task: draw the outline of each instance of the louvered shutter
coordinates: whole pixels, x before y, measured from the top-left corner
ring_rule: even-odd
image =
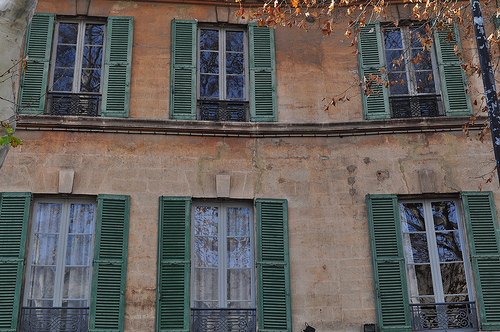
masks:
[[[157,283],[156,326],[156,331],[189,331],[189,316],[190,294],[189,288],[190,268],[190,221],[191,201],[190,197],[160,197],[159,227],[158,240],[158,260]]]
[[[17,331],[17,326],[21,297],[21,289],[23,277],[23,270],[25,253],[31,195],[30,193],[0,193],[0,332],[13,332]]]
[[[28,57],[27,71],[22,70],[17,104],[19,105],[17,111],[24,114],[44,114],[45,105],[50,58],[52,40],[53,36],[54,22],[55,15],[36,13],[33,17],[28,29],[25,41],[24,53],[23,57]]]
[[[445,111],[447,116],[453,116],[470,115],[472,111],[470,96],[466,93],[467,85],[466,75],[461,66],[462,62],[459,57],[455,54],[454,47],[457,43],[459,47],[459,52],[462,52],[461,44],[457,25],[439,31],[435,31],[434,38],[437,54],[440,78]],[[450,28],[453,38],[452,42],[448,40],[448,32]]]
[[[249,31],[250,75],[250,93],[251,121],[277,121],[277,103],[276,80],[275,58],[274,35],[274,28],[260,27],[254,24],[249,24]]]
[[[469,242],[471,259],[477,294],[476,299],[480,314],[482,330],[495,331],[500,330],[500,240],[499,227],[494,204],[493,196],[491,192],[463,192],[462,196],[464,208],[467,231]]]
[[[104,70],[104,78],[102,108],[101,115],[104,117],[128,117],[130,92],[132,54],[133,32],[133,17],[109,17],[107,22],[106,43]]]
[[[197,47],[197,25],[196,21],[172,19],[171,27],[172,31],[171,44],[171,71],[170,75],[171,79],[170,90],[170,118],[174,119],[189,120],[196,120],[196,69]]]
[[[90,323],[89,332],[100,332],[123,331],[124,325],[127,257],[130,201],[130,196],[108,195],[98,195],[98,212],[96,225],[95,248],[93,266],[90,314]]]
[[[292,332],[291,315],[290,286],[288,244],[288,224],[287,201],[278,199],[256,199],[257,223],[257,252],[258,294],[258,323],[259,331]]]
[[[366,201],[367,203],[370,240],[374,278],[374,283],[378,325],[381,331],[411,331],[411,327],[404,258],[402,248],[402,237],[396,195],[367,195]]]
[[[372,22],[360,28],[358,45],[358,65],[360,78],[367,77],[371,74],[385,78],[385,74],[381,73],[380,69],[385,69],[384,50],[384,44],[380,27],[380,22]],[[372,84],[373,93],[367,95],[361,90],[364,118],[369,120],[374,119],[383,119],[391,117],[389,102],[389,98],[388,89],[380,84]]]

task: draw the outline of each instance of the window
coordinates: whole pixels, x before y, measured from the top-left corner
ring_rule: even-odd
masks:
[[[233,28],[214,28],[208,27],[198,29],[198,113],[199,120],[248,121],[248,93],[247,44],[246,31]]]
[[[437,68],[434,50],[428,50],[423,47],[421,40],[429,37],[425,31],[425,27],[388,27],[383,30],[385,52],[385,56],[387,67],[387,79],[389,82],[389,98],[392,117],[438,116],[442,114],[440,110],[441,106],[440,100],[439,89],[436,83],[438,76],[436,68]]]
[[[273,29],[251,25],[244,27],[225,25],[200,25],[195,21],[179,20],[173,19],[172,24],[172,38],[170,102],[170,118],[181,120],[238,121],[277,121],[275,64],[274,53],[274,34]]]
[[[397,330],[404,331],[475,331],[480,327],[484,330],[500,330],[498,295],[497,291],[500,286],[500,247],[499,228],[492,193],[482,192],[463,192],[460,198],[432,198],[408,200],[398,200],[397,195],[367,195],[367,203],[378,326],[382,332]],[[467,260],[469,254],[471,259]]]
[[[465,257],[462,224],[456,200],[448,199],[428,199],[416,201],[399,201],[401,227],[410,305],[413,326],[415,330],[436,329],[459,329],[464,328],[477,329],[475,310],[468,272],[468,263]],[[465,314],[470,320],[463,319]]]
[[[212,325],[224,324],[231,330],[242,324],[246,325],[250,330],[255,330],[255,302],[254,298],[255,288],[255,268],[253,250],[253,221],[251,208],[248,204],[225,203],[194,203],[192,209],[192,277],[191,314],[192,318],[191,327],[193,331],[208,331]]]
[[[30,248],[28,252],[25,292],[22,314],[22,322],[32,328],[35,320],[37,330],[42,330],[52,321],[60,321],[63,330],[70,328],[64,325],[68,321],[78,322],[77,326],[81,331],[88,326],[88,312],[90,297],[91,266],[93,254],[95,219],[95,203],[91,201],[77,200],[59,200],[39,199],[35,201],[31,229]],[[58,308],[57,312],[51,309]]]
[[[191,197],[161,197],[160,208],[158,263],[158,288],[156,320],[156,331],[179,330],[198,332],[208,332],[225,330],[241,331],[271,330],[279,332],[291,331],[290,282],[289,278],[287,224],[287,204],[286,200],[270,199],[256,199],[255,204],[255,222],[252,204],[241,202],[191,202]],[[256,233],[256,242],[254,246],[254,229]]]
[[[49,83],[50,91],[48,98],[49,103],[48,109],[51,114],[64,115],[84,115],[97,116],[99,112],[102,84],[102,67],[104,51],[105,31],[105,23],[79,20],[77,21],[58,21],[55,29],[54,48],[52,54],[51,78]]]
[[[0,330],[19,331],[62,332],[96,330],[123,330],[124,316],[129,204],[129,196],[99,195],[96,202],[92,199],[79,199],[41,198],[35,199],[32,208],[31,225],[29,221],[31,200],[31,193],[0,193],[0,280],[0,291],[2,302],[0,309]],[[28,250],[26,262],[26,269],[24,269],[25,250]]]
[[[373,92],[368,94],[362,93],[364,117],[368,119],[401,118],[439,116],[458,116],[471,114],[471,104],[470,97],[467,93],[467,82],[464,71],[461,67],[462,62],[455,52],[455,46],[461,49],[460,40],[457,27],[453,26],[446,26],[441,30],[435,32],[433,36],[427,35],[425,27],[416,22],[412,22],[407,26],[396,27],[388,25],[382,27],[380,22],[371,22],[360,28],[358,47],[358,60],[360,77],[373,75],[382,77],[386,84],[372,84]],[[423,39],[429,48],[424,48],[422,44]],[[453,40],[449,42],[449,36],[453,36]]]
[[[24,57],[28,57],[28,70],[22,72],[17,103],[19,112],[29,114],[71,115],[121,117],[127,117],[129,103],[133,21],[133,17],[110,17],[106,20],[86,18],[55,18],[55,15],[36,13],[30,24],[25,42]]]

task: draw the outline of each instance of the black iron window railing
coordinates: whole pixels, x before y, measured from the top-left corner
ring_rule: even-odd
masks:
[[[203,309],[191,308],[191,332],[256,332],[256,320],[255,309]]]
[[[391,107],[392,117],[395,118],[426,117],[434,117],[441,116],[440,108],[441,98],[439,95],[425,95],[409,96],[403,95],[405,96],[392,96],[389,98]]]
[[[22,307],[21,314],[20,332],[87,332],[88,330],[89,308],[49,307],[51,308],[35,307]]]
[[[48,93],[48,104],[45,113],[51,115],[64,115],[87,116],[98,116],[100,113],[101,95],[84,93],[72,94],[74,93]]]
[[[410,304],[412,323],[412,331],[423,331],[436,330],[445,331],[449,330],[462,331],[477,331],[478,329],[475,302],[449,302],[447,303],[432,303]]]
[[[228,101],[198,100],[198,111],[200,120],[215,121],[226,121],[243,122],[248,121],[249,117],[249,103],[245,101]]]

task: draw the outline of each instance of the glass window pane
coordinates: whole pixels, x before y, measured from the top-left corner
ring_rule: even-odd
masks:
[[[242,76],[227,76],[227,99],[243,99],[244,97],[244,77]]]
[[[56,59],[55,66],[58,67],[73,68],[75,64],[76,54],[76,46],[70,45],[58,45],[57,48]]]
[[[55,69],[54,76],[54,81],[52,90],[55,91],[62,91],[71,92],[72,90],[73,80],[74,70],[72,69]]]
[[[219,34],[218,30],[214,30],[202,29],[200,31],[200,49],[203,50],[215,50],[215,51],[219,50]]]
[[[94,215],[95,211],[94,204],[70,204],[69,227],[69,233],[92,234],[94,229]]]
[[[103,24],[86,24],[85,30],[85,34],[84,43],[87,45],[103,45],[104,27],[106,26]]]
[[[215,267],[219,266],[218,257],[218,239],[214,237],[195,237],[194,241],[195,243],[195,258],[194,263],[196,267]]]
[[[251,266],[251,255],[250,238],[244,237],[238,237],[234,238],[227,238],[228,262],[228,268],[243,268]]]
[[[432,295],[434,294],[431,269],[431,266],[426,264],[427,265],[413,265],[415,271],[416,281],[417,279],[418,294],[414,295]]]
[[[432,211],[434,220],[435,230],[458,230],[458,220],[456,212],[455,201],[445,201],[443,202],[432,202]]]
[[[227,31],[226,34],[226,51],[244,52],[243,51],[243,40],[244,32],[242,31]]]
[[[83,48],[82,63],[82,68],[90,68],[99,69],[102,67],[102,63],[103,47],[101,46],[86,46]]]
[[[462,263],[446,263],[446,264],[440,264],[441,276],[443,284],[443,291],[445,295],[450,294],[467,294],[468,292],[464,264]]]
[[[421,232],[426,230],[425,225],[423,207],[423,203],[400,203],[399,205],[401,224],[402,222],[402,228],[403,232]]]
[[[60,23],[59,26],[58,39],[58,43],[71,44],[76,44],[77,42],[78,28],[78,24],[76,23]]]
[[[64,275],[63,296],[64,299],[85,299],[88,297],[89,291],[90,282],[89,277],[89,267],[66,267]]]
[[[34,234],[34,242],[32,256],[32,264],[39,265],[56,265],[57,246],[59,238],[59,235],[55,234]]]
[[[85,69],[87,70],[82,70],[82,74],[80,91],[83,92],[93,92],[98,93],[100,90],[101,75],[101,71],[99,70]]]
[[[62,204],[56,203],[38,203],[37,208],[36,223],[35,232],[50,233],[58,233],[60,225]]]
[[[400,71],[404,71],[406,70],[405,63],[405,59],[403,55],[403,51],[401,50],[386,50],[386,55],[387,69],[389,72]]]
[[[210,206],[196,206],[195,209],[194,227],[194,231],[196,236],[201,235],[218,237],[218,208]]]
[[[408,82],[406,73],[388,73],[388,78],[390,85],[389,89],[390,93],[391,96],[398,95],[408,95]]]
[[[216,52],[207,52],[202,51],[201,53],[200,51],[200,73],[205,73],[218,74],[219,72],[219,54]]]
[[[227,53],[226,56],[226,73],[229,74],[238,74],[242,75],[244,72],[244,55],[241,53]]]
[[[400,29],[384,29],[384,33],[385,47],[387,49],[402,49],[403,45],[402,44],[402,38]]]
[[[40,299],[49,299],[53,298],[54,294],[54,290],[56,267],[39,267],[33,266],[31,270],[30,291],[28,295],[29,298]]]
[[[461,247],[459,233],[457,232],[440,232],[436,234],[436,238],[439,257],[440,262],[463,261],[462,249]]]
[[[403,246],[405,258],[408,264],[413,263],[429,263],[430,261],[428,246],[427,235],[424,233],[403,233]]]
[[[200,75],[200,96],[203,98],[219,98],[219,77],[214,75]]]
[[[200,269],[196,268],[194,271],[194,298],[198,301],[218,301],[218,269]],[[199,303],[199,307],[203,307],[203,303]]]
[[[432,70],[432,65],[431,56],[429,51],[425,51],[421,49],[413,49],[412,52],[412,57],[415,70]]]
[[[417,93],[436,93],[434,77],[432,72],[430,71],[420,71],[422,72],[417,72],[415,73],[416,83],[416,89]]]
[[[66,265],[85,265],[90,266],[91,261],[92,249],[92,244],[93,240],[91,235],[68,235],[68,239],[66,255]]]
[[[228,300],[247,301],[251,300],[251,271],[248,269],[239,269],[233,270],[231,269],[227,271],[227,288]]]
[[[249,208],[236,208],[232,207],[227,209],[227,236],[250,236],[250,212]]]

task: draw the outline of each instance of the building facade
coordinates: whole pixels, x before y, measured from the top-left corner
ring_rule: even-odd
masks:
[[[329,37],[313,26],[311,30],[261,27],[236,14],[240,4],[211,1],[97,1],[40,0],[25,41],[25,56],[29,56],[28,67],[19,77],[17,133],[24,145],[11,149],[0,174],[0,331],[69,331],[74,324],[83,331],[302,331],[307,324],[319,331],[500,331],[500,237],[495,205],[500,206],[498,185],[484,182],[493,167],[491,142],[474,139],[481,124],[480,80],[466,75],[462,65],[475,57],[474,40],[452,25],[431,36],[419,23],[408,20],[412,12],[402,4],[388,7],[387,17],[362,26],[357,46],[351,47],[342,24]],[[390,83],[358,87],[360,77],[378,74],[383,67]],[[470,124],[470,138],[461,129],[474,113],[479,120]],[[432,48],[422,48],[430,37]],[[327,107],[333,97],[337,104]]]

